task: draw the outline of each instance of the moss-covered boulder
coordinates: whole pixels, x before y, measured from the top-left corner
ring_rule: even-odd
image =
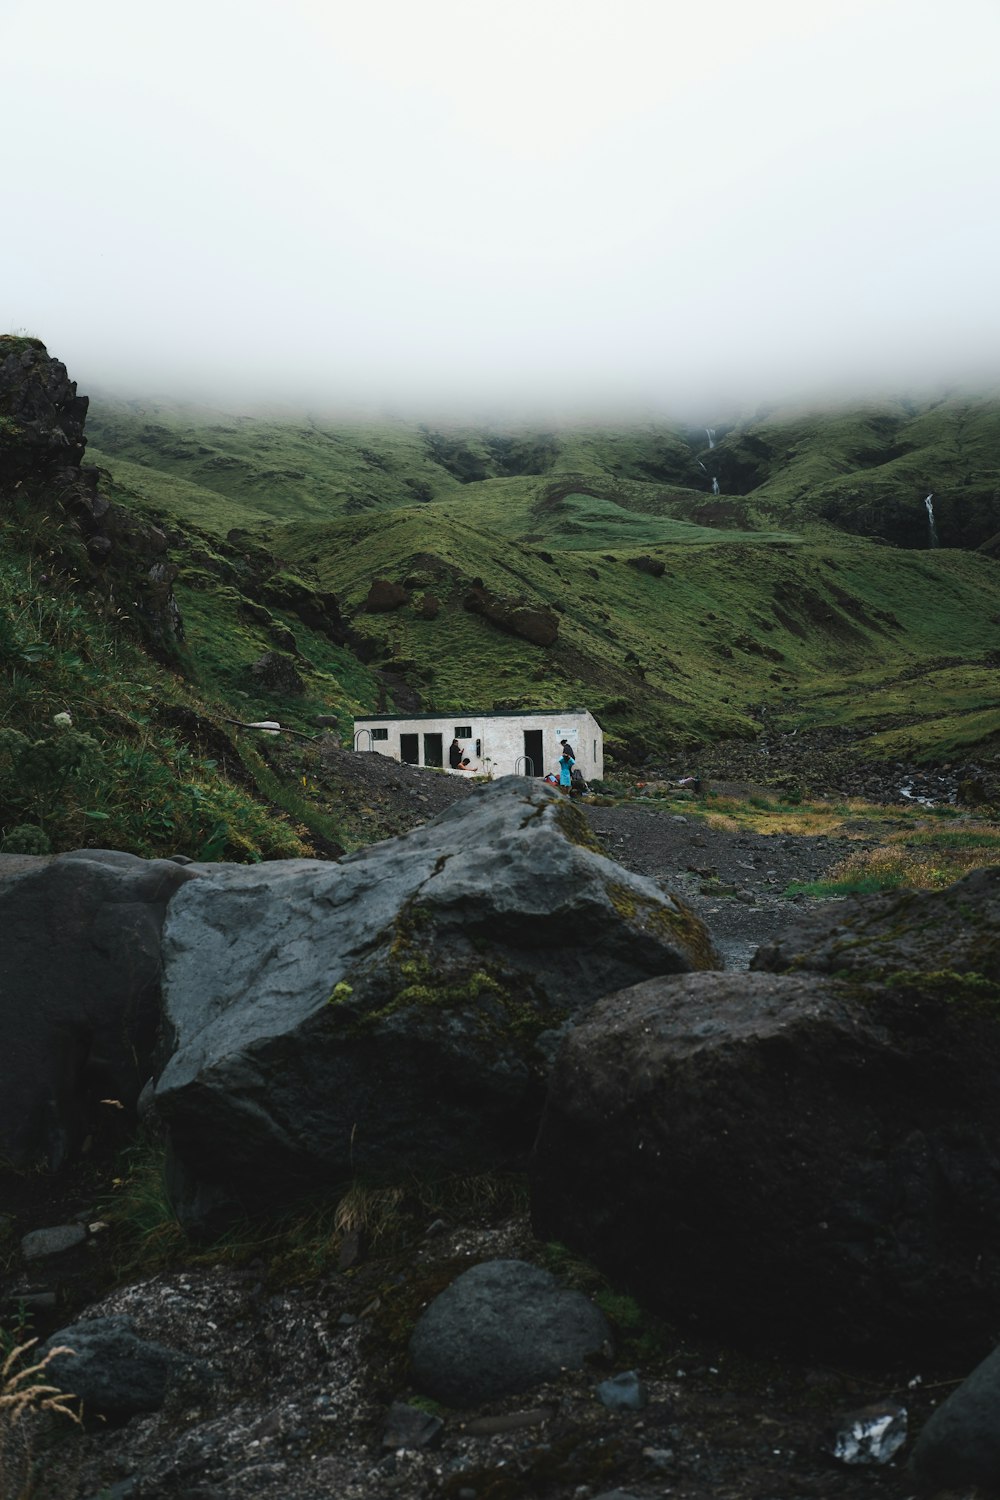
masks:
[[[898,890],[875,896],[856,896],[806,916],[758,951],[750,966],[756,970],[832,974],[858,981],[886,981],[898,987],[949,994],[957,1001],[975,991],[984,1001],[991,996],[1000,1016],[1000,865],[976,870],[943,891]]]
[[[601,995],[649,975],[685,972],[717,963],[703,924],[654,884],[615,865],[594,846],[584,817],[554,790],[519,777],[487,784],[434,821],[332,865],[307,860],[208,870],[171,904],[164,944],[165,995],[177,1046],[157,1085],[157,1098],[170,1132],[179,1209],[190,1226],[208,1228],[235,1213],[278,1204],[354,1176],[488,1169],[526,1153],[538,1123],[549,1062],[562,1032]]]

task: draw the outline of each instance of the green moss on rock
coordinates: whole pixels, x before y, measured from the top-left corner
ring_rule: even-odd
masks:
[[[682,946],[692,955],[693,967],[701,969],[716,968],[717,960],[708,933],[697,916],[673,897],[673,907],[662,904],[624,884],[609,881],[605,888],[609,901],[619,916],[642,931],[668,942]]]

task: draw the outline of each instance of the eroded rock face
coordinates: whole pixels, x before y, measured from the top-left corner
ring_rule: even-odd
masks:
[[[409,602],[410,595],[406,588],[389,580],[380,578],[373,580],[364,604],[365,611],[369,613],[391,612]]]
[[[148,647],[161,657],[171,659],[183,637],[183,625],[172,586],[178,570],[168,557],[166,535],[157,527],[111,502],[102,491],[100,470],[81,465],[86,445],[83,428],[90,399],[79,395],[62,362],[51,357],[39,339],[0,335],[0,503],[16,492],[19,506],[36,505],[46,522],[45,565],[103,593],[138,626]]]
[[[89,850],[48,857],[0,856],[0,1152],[18,1164],[45,1157],[53,1168],[74,1152],[94,1126],[102,1098],[113,1098],[131,1113],[143,1085],[151,1074],[160,1015],[160,935],[167,901],[194,873],[170,861],[148,861],[122,852]]]
[[[65,365],[49,357],[40,340],[3,334],[0,343],[0,482],[16,481],[44,466],[68,467],[80,465],[86,444],[83,431],[89,399],[78,395],[75,382],[69,379]]]
[[[617,866],[592,846],[584,817],[551,789],[513,776],[485,786],[426,826],[331,865],[307,860],[207,871],[172,903],[163,948],[167,1015],[176,1033],[176,1050],[158,1082],[157,1097],[178,1166],[177,1205],[191,1228],[205,1227],[233,1212],[268,1207],[360,1173],[486,1169],[509,1160],[529,1148],[540,1110],[544,1078],[560,1029],[602,994],[645,975],[686,971],[718,963],[702,924],[656,885]]]
[[[731,974],[655,979],[604,999],[567,1035],[555,1064],[533,1164],[532,1218],[538,1235],[565,1242],[666,1315],[722,1331],[725,1338],[798,1348],[810,1358],[838,1354],[966,1357],[983,1352],[1000,1320],[1000,1021],[980,1008],[809,975]]]
[[[482,585],[474,585],[463,601],[465,609],[478,615],[496,628],[546,648],[554,643],[558,635],[559,620],[557,614],[546,608],[535,608],[501,598]]]

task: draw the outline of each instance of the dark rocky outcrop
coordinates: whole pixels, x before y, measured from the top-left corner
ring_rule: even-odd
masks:
[[[80,465],[86,444],[83,432],[89,398],[77,395],[76,384],[69,380],[65,365],[49,357],[43,343],[35,338],[4,335],[0,337],[0,484],[26,479],[43,468],[71,469]]]
[[[409,602],[410,594],[403,586],[386,579],[373,579],[363,607],[367,613],[386,613],[401,607]]]
[[[665,571],[665,564],[661,561],[646,555],[640,555],[626,559],[628,565],[640,572],[656,578],[662,577]]]
[[[133,621],[147,644],[159,656],[172,659],[183,636],[183,626],[172,586],[178,570],[168,557],[166,536],[160,528],[113,503],[103,491],[99,470],[81,466],[86,444],[83,430],[89,399],[78,395],[63,363],[50,357],[39,339],[0,335],[0,504],[6,504],[25,522],[34,511],[45,515],[47,523],[40,542],[47,567],[100,592],[116,612]]]
[[[433,821],[398,839],[363,850],[334,867],[306,860],[206,872],[172,903],[163,948],[167,1014],[177,1046],[157,1085],[157,1098],[178,1167],[177,1202],[186,1221],[197,1229],[238,1209],[263,1208],[361,1173],[483,1169],[508,1161],[529,1148],[540,1111],[544,1076],[560,1028],[606,991],[650,974],[680,972],[717,963],[702,924],[656,886],[612,863],[593,847],[584,817],[551,789],[517,777],[488,784]]]
[[[259,586],[261,596],[271,607],[293,613],[309,628],[326,635],[340,645],[346,640],[346,628],[341,616],[339,602],[336,595],[279,569],[270,576],[262,579]]]
[[[856,986],[812,975],[701,975],[652,980],[602,1000],[566,1038],[553,1070],[533,1165],[533,1218],[537,1234],[563,1241],[665,1314],[723,1332],[726,1338],[797,1347],[811,1358],[826,1354],[969,1358],[994,1339],[1000,1322],[1000,1020],[993,1009],[952,1003],[947,996]]]
[[[101,1099],[116,1099],[131,1116],[143,1084],[151,1076],[160,1015],[160,935],[167,901],[194,873],[170,861],[149,861],[120,852],[91,850],[51,857],[0,855],[0,1146],[0,1154],[20,1164],[44,1157],[54,1167],[76,1151],[101,1120]]]
[[[463,600],[465,609],[480,616],[497,629],[543,647],[551,646],[557,638],[559,621],[555,612],[547,608],[535,608],[499,597],[483,585],[475,583]]]
[[[462,1274],[428,1306],[420,1318],[410,1341],[410,1356],[417,1385],[425,1393],[452,1406],[469,1407],[528,1390],[567,1369],[579,1369],[588,1357],[610,1349],[612,1335],[603,1314],[581,1292],[563,1289],[552,1274],[529,1263],[513,1260],[483,1261]]]

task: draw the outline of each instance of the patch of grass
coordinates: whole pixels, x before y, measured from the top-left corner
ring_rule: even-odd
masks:
[[[130,1275],[149,1275],[191,1255],[190,1243],[176,1216],[168,1191],[164,1143],[160,1138],[142,1132],[120,1156],[108,1200],[100,1205],[100,1214],[109,1224],[114,1246],[113,1260],[119,1277],[123,1280]]]
[[[802,893],[814,896],[865,894],[901,888],[937,890],[947,887],[972,870],[1000,861],[1000,834],[952,834],[945,829],[940,835],[929,832],[915,838],[909,833],[890,834],[885,844],[853,853],[834,867],[825,881],[789,885],[786,895]],[[995,858],[984,858],[984,851]]]

